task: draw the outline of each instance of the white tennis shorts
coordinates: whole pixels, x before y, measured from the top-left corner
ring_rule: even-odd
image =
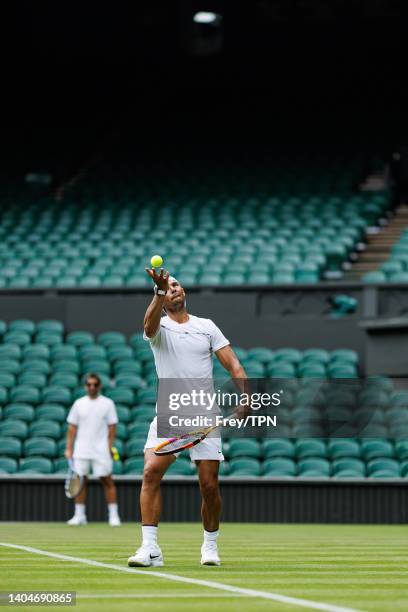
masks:
[[[190,457],[192,461],[203,460],[214,460],[223,461],[224,457],[222,451],[221,437],[207,437],[201,442],[189,449]],[[154,448],[160,443],[165,441],[167,438],[157,438],[157,417],[155,417],[150,426],[146,442],[143,450]]]
[[[74,457],[73,466],[75,471],[81,476],[88,476],[92,469],[92,474],[97,477],[103,477],[108,476],[112,474],[113,463],[112,458],[106,457],[95,459],[83,459]]]

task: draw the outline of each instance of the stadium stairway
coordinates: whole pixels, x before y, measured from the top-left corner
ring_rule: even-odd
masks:
[[[381,267],[390,257],[392,248],[400,238],[403,233],[408,226],[408,204],[402,204],[397,207],[393,216],[388,224],[379,228],[379,231],[374,233],[367,232],[366,238],[367,242],[367,248],[358,254],[356,261],[352,264],[350,270],[346,271],[344,275],[344,280],[349,281],[380,282],[388,279],[386,277],[382,278],[381,271]]]

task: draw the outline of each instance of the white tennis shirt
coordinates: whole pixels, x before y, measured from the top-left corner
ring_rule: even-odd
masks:
[[[98,459],[102,460],[111,457],[108,442],[108,426],[118,422],[115,406],[113,401],[104,395],[100,395],[96,398],[92,399],[85,395],[74,402],[67,418],[67,422],[78,427],[77,433],[74,445],[74,450],[73,457],[79,459]]]
[[[225,346],[229,345],[229,342],[212,320],[189,315],[188,321],[180,324],[166,316],[161,319],[159,328],[154,337],[148,338],[145,333],[143,338],[149,342],[154,355],[157,374],[159,379],[170,378],[195,379],[199,378],[212,379],[213,371],[212,354]]]

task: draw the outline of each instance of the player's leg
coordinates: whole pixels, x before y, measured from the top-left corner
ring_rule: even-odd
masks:
[[[211,533],[219,530],[219,522],[221,510],[221,498],[218,481],[219,465],[219,460],[201,460],[196,462],[198,469],[199,482],[202,500],[201,512],[204,530]]]
[[[79,475],[84,477],[84,483],[82,489],[75,499],[75,510],[74,515],[71,519],[67,521],[67,524],[72,526],[87,525],[86,509],[87,489],[88,482],[87,477],[90,471],[90,461],[83,459],[74,459],[74,469]]]
[[[152,448],[145,449],[145,457],[143,479],[141,490],[140,501],[142,522],[142,526],[157,526],[160,519],[162,504],[160,486],[161,480],[168,468],[176,459],[174,455],[160,456],[156,456]]]
[[[211,437],[204,440],[199,444],[190,450],[191,459],[196,462],[198,469],[199,482],[202,499],[202,517],[204,529],[204,540],[201,549],[201,564],[206,565],[220,565],[220,560],[217,547],[217,539],[219,535],[219,524],[221,509],[221,498],[218,479],[220,462],[224,459],[222,452],[221,439],[218,437]]]
[[[118,511],[117,496],[116,487],[111,474],[106,476],[101,476],[100,478],[104,491],[105,498],[108,506],[109,518],[109,526],[120,526],[121,524]]]
[[[140,500],[142,523],[142,546],[137,550],[135,555],[129,557],[128,562],[130,566],[163,566],[163,557],[157,542],[157,537],[158,525],[161,513],[161,499],[160,484],[163,476],[168,468],[175,460],[175,456],[171,455],[165,456],[156,456],[153,449],[159,444],[160,440],[157,436],[157,429],[156,420],[155,418],[150,427],[148,437],[145,445],[144,466],[143,480],[141,489]]]
[[[111,456],[102,456],[95,458],[92,462],[92,470],[94,475],[99,478],[104,489],[105,498],[108,506],[109,516],[109,526],[120,526],[121,524],[118,511],[116,487],[113,480],[112,476],[113,462]]]

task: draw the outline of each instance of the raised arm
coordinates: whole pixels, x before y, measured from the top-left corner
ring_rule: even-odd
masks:
[[[144,319],[144,331],[147,337],[150,338],[154,337],[160,325],[160,320],[165,298],[165,295],[155,295],[152,300],[146,311]],[[164,275],[163,269],[160,270],[160,275],[153,269],[146,268],[146,272],[150,276],[157,287],[161,290],[167,292],[168,288],[169,272]]]

